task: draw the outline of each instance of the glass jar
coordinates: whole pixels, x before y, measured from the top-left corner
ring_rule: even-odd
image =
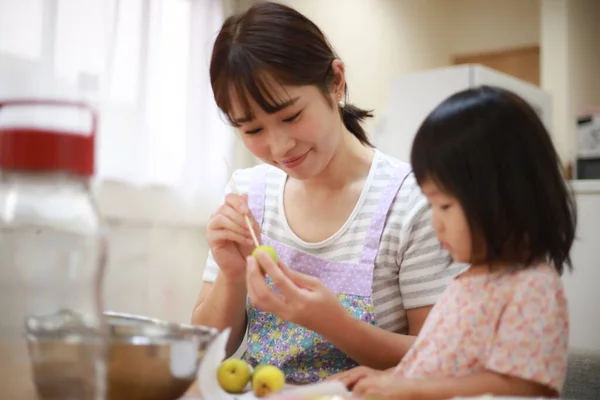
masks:
[[[102,285],[107,250],[101,219],[92,198],[90,189],[94,168],[94,144],[97,118],[94,112],[82,103],[46,100],[0,102],[0,390],[3,398],[30,400],[105,400],[107,332],[103,314]]]

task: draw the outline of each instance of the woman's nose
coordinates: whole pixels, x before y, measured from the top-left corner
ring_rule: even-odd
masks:
[[[295,147],[296,141],[292,138],[283,130],[275,130],[271,131],[270,140],[270,146],[272,155],[275,159],[280,161],[287,156],[290,156],[289,151]]]

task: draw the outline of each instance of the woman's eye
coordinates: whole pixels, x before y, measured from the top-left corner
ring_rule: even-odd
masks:
[[[283,120],[285,122],[292,122],[299,117],[302,111],[299,111],[299,112],[290,117]]]
[[[249,130],[244,133],[251,135],[259,133],[262,129],[263,128],[256,128],[258,129]]]
[[[444,211],[450,208],[452,206],[450,205],[441,205],[440,208],[441,209]]]

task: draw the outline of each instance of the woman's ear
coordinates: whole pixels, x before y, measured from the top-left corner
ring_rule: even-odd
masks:
[[[345,89],[346,85],[345,80],[345,69],[344,65],[342,61],[338,59],[334,59],[332,62],[333,80],[332,84],[333,84],[332,90],[333,94],[338,101],[340,100],[340,96],[343,100],[345,97]]]

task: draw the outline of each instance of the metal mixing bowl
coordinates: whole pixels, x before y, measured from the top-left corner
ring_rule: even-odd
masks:
[[[112,312],[105,312],[110,333],[110,342],[107,367],[108,400],[175,400],[184,395],[194,381],[201,360],[208,345],[218,334],[216,329],[168,322],[135,315]]]
[[[32,317],[27,320],[27,338],[33,373],[39,399],[44,400],[95,400],[99,381],[102,360],[106,360],[106,375],[107,400],[176,400],[183,396],[193,383],[201,360],[207,347],[218,334],[216,329],[169,322],[142,316],[106,311],[105,315],[109,334],[108,347],[104,346],[106,338],[98,335],[96,331],[88,329],[81,316],[68,310],[62,310],[56,314],[45,317]]]

